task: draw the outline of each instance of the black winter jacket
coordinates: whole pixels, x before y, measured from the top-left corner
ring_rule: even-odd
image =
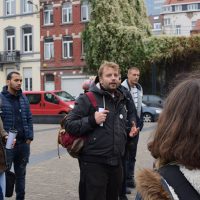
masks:
[[[110,165],[114,165],[118,164],[121,160],[121,158],[124,154],[127,136],[127,118],[126,99],[121,91],[117,90],[114,98],[108,92],[98,88],[95,84],[90,90],[94,94],[97,104],[98,108],[96,109],[97,111],[99,107],[103,108],[103,95],[105,98],[105,107],[109,112],[105,121],[102,126],[97,125],[94,116],[95,109],[94,109],[87,96],[84,94],[79,97],[76,102],[74,109],[69,113],[65,123],[65,127],[68,132],[74,135],[86,136],[86,140],[82,151],[80,157],[80,159],[87,161],[94,162],[98,162],[105,163]]]

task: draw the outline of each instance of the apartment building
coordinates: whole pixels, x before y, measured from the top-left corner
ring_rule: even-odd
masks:
[[[162,27],[163,22],[162,15],[151,15],[148,17],[152,28],[151,29],[153,35],[159,35],[163,34]]]
[[[170,35],[183,36],[190,36],[190,33],[196,25],[197,22],[200,18],[200,0],[166,0],[165,4],[164,4],[162,13],[163,17],[164,24],[163,25],[163,30],[164,34]]]
[[[147,9],[147,12],[148,16],[152,15],[150,16],[160,15],[161,11],[162,11],[162,7],[165,1],[166,0],[145,0],[145,4]]]
[[[195,25],[191,31],[191,35],[200,35],[200,19],[198,19],[195,24]]]
[[[89,6],[87,1],[71,0],[72,1],[58,0],[54,0],[50,1],[40,0],[41,12],[40,19],[41,35],[40,39],[41,49],[41,89],[44,90],[62,89],[67,91],[76,97],[82,90],[81,86],[83,82],[87,77],[84,72],[85,68],[84,53],[84,47],[83,42],[81,38],[81,34],[89,20]]]
[[[23,90],[39,90],[40,88],[40,29],[39,0],[31,0],[33,1],[25,0],[0,0],[0,22],[1,26],[0,31],[0,86],[5,85],[6,81],[6,75],[11,71],[17,71],[21,73],[23,78]]]

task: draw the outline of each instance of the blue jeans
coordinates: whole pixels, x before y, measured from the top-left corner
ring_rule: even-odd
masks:
[[[25,184],[26,168],[28,161],[29,163],[30,149],[30,144],[22,143],[18,144],[17,143],[13,149],[6,149],[6,153],[8,166],[9,170],[12,166],[12,162],[14,165],[14,170],[16,177],[15,187],[16,195],[16,200],[24,200],[25,198]]]
[[[3,172],[1,173],[0,174],[0,200],[3,200],[5,195],[5,173]]]

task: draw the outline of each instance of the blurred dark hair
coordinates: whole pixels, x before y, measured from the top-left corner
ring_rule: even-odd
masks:
[[[200,74],[195,76],[194,75],[188,76],[185,80],[181,82],[174,88],[165,101],[165,105],[163,111],[160,115],[158,123],[157,129],[154,136],[153,141],[148,144],[149,149],[153,157],[161,159],[162,164],[166,164],[172,162],[177,162],[191,169],[197,168],[200,169],[200,122],[199,124],[200,118]]]
[[[12,75],[15,74],[20,75],[20,73],[15,71],[11,71],[13,72],[8,73],[6,81],[7,80],[11,80],[12,79]]]

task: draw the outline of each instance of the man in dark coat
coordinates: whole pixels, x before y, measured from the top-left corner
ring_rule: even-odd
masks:
[[[80,164],[80,179],[79,192],[80,200],[118,200],[118,196],[122,185],[122,158],[124,154],[127,137],[127,118],[126,99],[123,93],[118,89],[119,83],[120,70],[117,64],[110,62],[105,62],[100,67],[98,73],[99,79],[99,83],[93,85],[90,90],[94,94],[97,104],[96,111],[93,107],[85,94],[82,95],[78,98],[74,108],[69,114],[66,120],[65,125],[66,130],[70,133],[77,136],[86,136],[85,143],[79,158]],[[136,134],[137,130],[135,126],[130,128],[130,135],[133,136]]]
[[[33,139],[33,132],[32,115],[30,111],[29,104],[28,100],[24,94],[23,96],[21,88],[22,80],[21,75],[17,72],[10,72],[7,76],[7,86],[3,86],[3,91],[1,92],[0,97],[2,100],[1,116],[3,123],[4,128],[8,134],[10,129],[14,129],[17,133],[15,146],[11,149],[6,149],[8,167],[11,168],[13,162],[14,166],[14,170],[16,175],[16,182],[15,186],[16,194],[16,200],[25,200],[25,184],[26,166],[29,160],[30,152],[30,144]]]

